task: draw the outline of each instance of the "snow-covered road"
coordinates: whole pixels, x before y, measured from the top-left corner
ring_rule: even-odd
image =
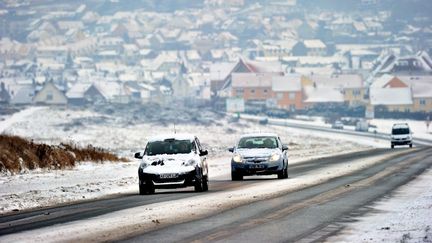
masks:
[[[43,207],[76,201],[92,199],[123,193],[137,193],[137,170],[139,161],[132,158],[133,153],[142,148],[147,137],[160,133],[169,133],[172,128],[154,124],[126,124],[118,121],[113,117],[84,110],[67,110],[46,107],[42,108],[30,108],[14,115],[4,121],[6,133],[27,137],[39,142],[54,144],[71,140],[75,143],[86,145],[91,144],[109,149],[131,159],[131,163],[112,163],[108,162],[97,164],[84,162],[79,164],[73,169],[60,171],[48,170],[23,171],[17,175],[4,174],[0,175],[0,213],[39,207]],[[314,158],[363,150],[374,147],[378,141],[371,139],[360,144],[355,141],[355,137],[329,138],[328,134],[316,135],[312,132],[275,126],[265,126],[250,122],[230,123],[226,120],[220,120],[221,125],[202,126],[198,125],[177,125],[177,131],[197,134],[205,147],[210,150],[209,161],[210,179],[222,176],[227,177],[230,172],[230,154],[226,148],[233,146],[237,139],[244,133],[258,131],[268,131],[277,132],[285,143],[289,144],[289,163],[292,164]]]
[[[289,192],[323,183],[333,178],[369,167],[395,155],[391,153],[385,153],[353,159],[346,159],[337,164],[331,164],[332,160],[328,160],[330,164],[317,165],[307,172],[301,173],[293,173],[291,179],[285,180],[253,180],[249,183],[245,182],[243,187],[213,192],[210,181],[210,193],[198,194],[193,194],[189,197],[130,208],[83,220],[29,231],[5,236],[2,240],[11,241],[25,241],[31,235],[33,241],[76,241],[92,239],[103,240],[111,240],[138,231],[142,232],[159,228],[164,226],[207,216],[242,205],[283,195]],[[410,151],[401,150],[397,153],[404,154]],[[299,171],[303,169],[303,164],[299,162]],[[223,181],[224,177],[219,179]]]

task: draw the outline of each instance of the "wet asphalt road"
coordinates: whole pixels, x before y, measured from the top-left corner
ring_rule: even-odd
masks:
[[[85,219],[124,209],[155,203],[169,201],[189,197],[199,196],[201,193],[195,193],[191,187],[186,190],[170,190],[156,191],[156,195],[149,195],[125,194],[109,198],[72,204],[61,206],[36,210],[19,212],[0,216],[0,235],[15,233],[27,230],[36,229],[62,223]],[[347,162],[352,160],[389,153],[392,152],[387,149],[375,149],[371,150],[326,158],[312,160],[299,164],[289,166],[289,178],[300,176],[318,168],[324,168],[324,167]],[[264,183],[262,179],[254,180],[236,181],[215,179],[210,181],[210,189],[208,193],[213,193],[242,187],[257,183]]]
[[[122,240],[128,242],[295,242],[305,242],[322,241],[327,237],[335,234],[343,227],[343,223],[352,220],[352,216],[358,216],[368,211],[367,206],[391,192],[395,189],[411,180],[428,168],[432,167],[432,148],[422,148],[401,156],[395,156],[378,164],[352,174],[339,177],[319,185],[306,188],[272,199],[260,201],[226,211],[217,215],[202,219],[166,227],[162,229],[133,236]],[[323,161],[312,163],[304,168],[300,167],[291,169],[290,176],[295,176],[317,166],[324,166],[331,162],[335,163],[368,155],[359,153],[342,159],[330,159],[327,163]],[[387,152],[381,150],[376,150],[368,154]]]

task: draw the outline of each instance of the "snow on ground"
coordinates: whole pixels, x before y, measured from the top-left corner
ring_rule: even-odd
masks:
[[[362,136],[358,136],[350,134],[340,133],[330,133],[327,131],[323,131],[309,130],[294,128],[287,128],[291,131],[296,131],[306,135],[312,135],[316,137],[325,138],[332,138],[332,141],[348,141],[356,143],[365,146],[370,146],[378,148],[388,148],[390,145],[390,141],[377,138],[373,138]],[[331,128],[331,124],[324,124],[323,118],[315,117],[311,117],[310,120],[301,120],[287,119],[273,118],[269,118],[269,121],[276,122],[281,125],[291,123],[291,124],[308,125],[317,126],[325,128]],[[242,115],[242,118],[245,118],[247,120],[259,120],[263,118],[252,115]],[[345,126],[344,129],[353,131],[355,127],[349,126]]]
[[[55,205],[57,204],[101,197],[117,193],[135,193],[136,185],[137,180],[135,176],[138,164],[134,162],[124,163],[116,163],[106,162],[102,164],[98,164],[86,162],[78,164],[75,168],[63,171],[59,170],[39,170],[21,174],[9,176],[0,176],[0,213],[8,212],[12,210],[19,210],[38,207]]]
[[[74,168],[62,171],[48,170],[25,171],[16,175],[0,174],[0,214],[16,210],[47,206],[74,201],[92,199],[120,193],[138,193],[137,179],[137,169],[140,162],[132,158],[134,152],[142,150],[146,142],[147,137],[163,133],[169,133],[173,131],[173,127],[154,124],[138,124],[121,121],[115,117],[100,114],[84,110],[68,110],[57,108],[41,107],[43,108],[30,108],[7,118],[0,123],[5,133],[22,136],[33,139],[37,142],[53,144],[70,141],[83,145],[91,144],[100,147],[109,149],[132,161],[124,163],[115,163],[107,162],[99,164],[85,162],[79,164]],[[210,179],[226,178],[230,171],[230,154],[227,149],[233,146],[243,133],[256,132],[276,132],[289,147],[289,164],[301,162],[309,159],[362,150],[370,148],[370,144],[359,145],[355,140],[333,139],[328,136],[316,136],[313,132],[276,126],[266,126],[251,122],[242,121],[235,123],[230,123],[225,119],[216,124],[210,125],[176,125],[177,132],[196,134],[205,148],[209,149],[209,167]]]
[[[195,196],[193,203],[188,199],[159,203],[117,212],[90,219],[4,237],[0,241],[42,241],[77,240],[73,237],[99,236],[104,235],[108,237],[118,231],[152,229],[171,223],[192,219],[239,205],[277,195],[281,193],[321,182],[368,166],[383,157],[372,158],[310,172],[310,174],[289,179],[290,184],[283,180],[271,180],[249,186],[247,190],[239,189]],[[18,210],[102,197],[119,193],[138,193],[136,172],[139,162],[131,159],[131,162],[121,163],[106,162],[99,164],[84,162],[71,169],[62,171],[38,170],[14,175],[0,174],[0,214]],[[30,108],[0,120],[0,132],[17,135],[52,144],[69,141],[84,145],[90,144],[109,149],[128,158],[145,145],[147,137],[161,133],[172,132],[173,127],[154,124],[126,123],[113,116],[86,111],[63,110],[56,108]],[[255,132],[277,132],[289,146],[290,164],[299,163],[307,159],[366,149],[372,147],[388,147],[388,141],[337,134],[271,126],[259,125],[255,122],[241,121],[237,123],[230,123],[226,119],[209,126],[199,125],[176,125],[177,131],[194,133],[198,136],[205,147],[209,149],[210,180],[229,180],[229,171],[230,155],[226,149],[234,144],[242,133]],[[407,241],[418,242],[428,237],[426,241],[431,240],[430,217],[432,194],[430,186],[432,172],[430,171],[417,180],[403,187],[396,193],[396,197],[376,205],[376,213],[361,219],[358,223],[352,224],[338,236],[329,241],[363,242],[370,241]],[[392,124],[399,121],[372,120],[372,124],[378,125],[378,132],[388,132]],[[427,131],[421,130],[422,125],[419,121],[415,123],[409,122],[416,136],[428,136]],[[321,121],[314,122],[298,121],[300,123],[328,126]],[[193,212],[183,208],[194,208]]]
[[[418,138],[432,140],[432,124],[430,124],[429,129],[426,125],[426,121],[405,119],[372,119],[368,122],[372,125],[376,126],[377,132],[386,134],[390,134],[391,132],[392,125],[396,123],[408,123],[410,127],[414,134],[413,135],[414,138]],[[286,119],[286,121],[291,123],[312,125],[325,127],[330,128],[332,124],[326,124],[323,117],[309,117],[305,116],[301,120],[293,119]],[[344,126],[344,129],[349,130],[353,130],[356,128],[353,126]],[[373,132],[376,128],[369,128],[369,132]]]
[[[13,125],[13,124],[21,121],[32,115],[33,113],[42,109],[41,107],[30,107],[30,108],[23,110],[14,114],[9,117],[5,116],[2,116],[2,120],[0,122],[0,133],[2,133],[6,131],[6,129]]]
[[[375,204],[371,213],[359,218],[357,222],[351,223],[337,235],[326,240],[328,242],[432,242],[432,169],[430,169],[414,180],[396,190],[390,198],[386,198]]]
[[[286,180],[263,180],[262,183],[254,184],[238,189],[233,189],[219,192],[199,194],[194,197],[194,201],[188,198],[146,205],[118,211],[93,218],[53,226],[0,237],[0,241],[11,242],[24,242],[28,241],[37,242],[80,241],[91,239],[94,241],[105,241],[114,239],[117,234],[121,233],[122,235],[151,230],[171,224],[183,222],[217,213],[241,205],[261,200],[278,196],[291,191],[322,183],[333,178],[365,168],[374,164],[381,160],[395,154],[374,156],[366,159],[360,159],[348,162],[341,165],[336,165],[317,169],[307,174]],[[396,153],[406,153],[406,150],[400,150]]]

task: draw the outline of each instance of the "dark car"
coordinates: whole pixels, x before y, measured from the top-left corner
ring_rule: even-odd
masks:
[[[268,133],[260,133],[256,134],[247,134],[242,136],[237,144],[234,148],[230,148],[229,151],[234,153],[231,162],[231,174],[232,180],[242,180],[244,176],[255,175],[269,175],[276,174],[280,180],[281,179],[288,178],[288,156],[287,152],[288,148],[286,145],[283,145],[280,139],[276,134]]]
[[[192,186],[199,192],[208,190],[208,167],[206,159],[207,150],[203,150],[197,137],[187,134],[175,134],[173,135],[159,136],[150,138],[143,153],[136,153],[134,157],[142,160],[138,169],[139,183],[139,190],[140,194],[153,194],[157,188],[176,188]]]

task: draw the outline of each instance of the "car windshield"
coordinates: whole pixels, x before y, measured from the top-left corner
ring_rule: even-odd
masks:
[[[152,155],[171,154],[187,154],[192,152],[193,148],[193,143],[189,140],[183,140],[167,139],[163,141],[157,141],[149,142],[146,147],[145,151],[145,155],[154,156]]]
[[[409,134],[409,128],[393,128],[392,130],[392,134],[397,135],[405,134]]]
[[[238,148],[243,149],[263,148],[266,148],[273,149],[278,147],[278,143],[276,138],[274,137],[245,137],[240,139],[238,146]]]

